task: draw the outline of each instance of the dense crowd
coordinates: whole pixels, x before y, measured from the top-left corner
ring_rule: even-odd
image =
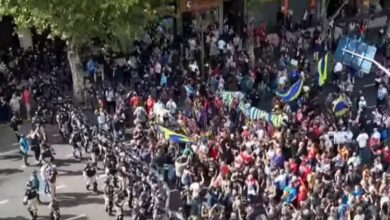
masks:
[[[165,219],[169,213],[171,219],[255,219],[259,216],[264,219],[388,219],[390,215],[390,197],[388,185],[390,154],[387,138],[390,121],[388,109],[388,76],[373,68],[377,90],[376,106],[367,106],[366,88],[355,88],[355,77],[365,77],[356,70],[335,62],[329,73],[328,87],[332,87],[331,92],[316,85],[316,70],[312,68],[325,53],[334,51],[337,39],[331,31],[327,39],[321,39],[320,30],[308,31],[298,29],[293,32],[282,31],[276,34],[277,40],[268,38],[264,28],[242,32],[225,23],[221,29],[214,23],[205,30],[205,49],[200,48],[199,34],[193,26],[181,40],[176,40],[161,27],[152,28],[134,45],[135,51],[122,66],[107,56],[100,71],[94,58],[90,58],[85,64],[88,75],[85,92],[85,107],[94,110],[97,120],[90,125],[79,107],[74,106],[66,95],[59,92],[59,85],[71,85],[69,72],[62,53],[52,53],[50,48],[21,52],[9,51],[6,77],[8,84],[1,86],[3,105],[8,102],[13,115],[10,123],[19,138],[26,165],[28,150],[34,151],[36,161],[43,163],[41,173],[55,202],[55,158],[44,132],[44,123],[57,123],[63,139],[73,147],[75,159],[82,160],[88,153],[90,158],[84,170],[87,190],[98,190],[96,179],[98,168],[103,167],[106,178],[104,189],[107,213],[115,207],[117,219],[123,219],[123,204],[126,199],[133,216],[139,218]],[[249,120],[239,108],[240,101],[236,98],[227,103],[222,98],[223,91],[238,91],[245,93],[244,100],[254,106],[271,101],[272,112],[286,114],[282,126],[276,126],[268,120]],[[303,78],[307,79],[302,94],[289,103],[285,103],[272,93],[287,88]],[[171,188],[179,189],[182,200],[180,209],[175,212],[167,211],[165,205],[166,193],[162,179]],[[22,108],[29,120],[32,115],[33,129],[29,135],[19,135],[18,128]],[[348,108],[341,114],[335,114],[334,105],[340,97],[347,101]],[[388,68],[390,64],[380,49],[377,59]],[[356,26],[347,33],[365,35]],[[33,181],[28,183],[29,191],[36,185]],[[201,65],[202,53],[205,53],[205,65]],[[29,209],[35,217],[35,210],[29,202]],[[100,82],[99,71],[104,75],[104,82]],[[125,132],[130,127],[130,136]],[[30,109],[36,109],[33,115]]]

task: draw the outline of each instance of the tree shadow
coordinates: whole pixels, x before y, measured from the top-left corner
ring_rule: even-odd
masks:
[[[0,156],[0,160],[11,160],[16,161],[20,160],[21,162],[22,158],[20,154],[11,154],[9,155],[4,155]]]
[[[56,157],[53,163],[54,164],[58,167],[62,167],[71,166],[69,165],[79,163],[79,161],[76,161],[76,160],[72,158],[66,159],[56,159]]]
[[[61,219],[71,219],[71,218],[74,218],[77,217],[77,220],[87,220],[88,218],[87,216],[83,216],[83,217],[77,217],[78,215],[74,215],[73,213],[71,216],[70,214],[61,214]],[[41,220],[42,219],[42,220],[45,219],[46,220],[51,218],[49,216],[38,216],[38,220]],[[24,219],[23,220],[24,220]]]
[[[0,218],[0,220],[30,220],[30,218],[28,218],[21,216],[17,216],[15,217],[10,217],[4,218]]]
[[[69,170],[64,170],[60,169],[58,170],[60,174],[58,175],[63,176],[78,176],[82,175],[83,171],[81,170],[75,170],[77,171]]]
[[[20,169],[11,168],[7,168],[9,169],[0,169],[0,175],[11,175],[16,173],[20,173],[24,171]]]
[[[104,199],[99,197],[91,192],[87,192],[83,193],[59,193],[57,198],[61,199],[59,203],[60,207],[72,207],[84,204],[104,204]]]

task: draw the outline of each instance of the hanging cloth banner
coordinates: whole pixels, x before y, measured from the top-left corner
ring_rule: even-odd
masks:
[[[283,113],[278,113],[280,114],[265,111],[257,108],[255,107],[251,107],[250,104],[244,102],[244,94],[240,92],[234,92],[226,91],[222,92],[222,99],[225,105],[226,105],[230,106],[235,98],[239,101],[239,109],[245,116],[247,118],[250,120],[256,120],[261,119],[267,121],[267,122],[272,124],[273,126],[278,128],[284,125],[283,120],[285,116]]]
[[[300,79],[291,86],[286,92],[282,93],[276,92],[276,96],[277,94],[281,99],[282,102],[285,103],[293,101],[296,99],[297,99],[301,92],[304,82],[304,80],[302,79]]]

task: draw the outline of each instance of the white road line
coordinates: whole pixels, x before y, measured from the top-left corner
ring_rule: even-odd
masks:
[[[0,153],[0,156],[8,155],[11,154],[16,153],[20,151],[19,149],[12,149],[14,150],[10,150],[5,152]]]
[[[9,202],[9,200],[8,199],[0,201],[0,205],[3,205]]]
[[[83,214],[73,217],[65,219],[66,220],[74,220],[79,219],[87,216],[85,215],[87,214]]]
[[[103,175],[99,175],[98,178],[99,179],[106,177],[108,176],[105,174],[101,174]]]
[[[15,146],[19,145],[19,143],[14,143],[11,145]]]
[[[59,137],[61,135],[57,133],[52,135],[54,137]]]
[[[372,105],[370,106],[366,107],[369,109],[377,108],[376,107],[376,105]]]
[[[69,154],[64,157],[66,158],[72,158],[73,156],[73,154]]]
[[[67,188],[66,187],[66,185],[58,185],[60,186],[56,186],[57,191],[59,189]]]
[[[372,84],[367,84],[363,86],[364,88],[371,87],[375,86],[377,84],[374,83],[370,83]]]
[[[26,167],[26,165],[21,165],[21,168],[25,169]]]

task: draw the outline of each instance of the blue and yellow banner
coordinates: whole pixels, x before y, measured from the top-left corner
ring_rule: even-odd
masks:
[[[323,86],[326,82],[328,78],[328,52],[326,55],[319,60],[317,65],[318,79],[318,84],[319,86]]]
[[[350,104],[349,100],[343,96],[341,94],[333,103],[333,111],[336,117],[340,117],[349,112]]]
[[[301,79],[296,82],[284,93],[282,93],[276,92],[276,96],[277,95],[282,99],[280,100],[284,103],[290,102],[296,99],[297,99],[300,94],[303,87],[304,81],[305,80]]]
[[[186,143],[191,142],[189,138],[186,136],[175,132],[171,130],[161,126],[158,126],[159,131],[163,134],[164,139],[168,141],[168,140],[174,143]]]

